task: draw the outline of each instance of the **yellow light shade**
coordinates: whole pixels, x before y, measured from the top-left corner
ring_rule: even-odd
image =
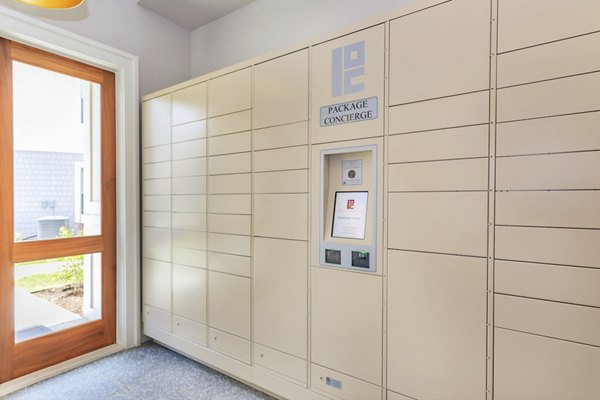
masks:
[[[83,3],[84,0],[19,0],[19,1],[35,6],[44,8],[55,9],[64,9],[73,8],[78,6]]]

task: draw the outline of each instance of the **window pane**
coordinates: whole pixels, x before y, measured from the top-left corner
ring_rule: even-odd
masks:
[[[101,318],[101,280],[102,274],[101,253],[89,254],[15,264],[14,270],[15,278],[15,341],[20,342],[48,334]]]
[[[85,235],[97,235],[101,233],[100,218],[100,170],[100,85],[76,78],[13,61],[14,133],[14,241],[23,241],[62,238]]]

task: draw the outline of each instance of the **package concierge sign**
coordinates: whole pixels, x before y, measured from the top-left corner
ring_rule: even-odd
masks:
[[[376,119],[378,115],[378,101],[377,97],[371,97],[365,99],[355,100],[347,102],[321,107],[320,112],[320,126],[324,127]]]

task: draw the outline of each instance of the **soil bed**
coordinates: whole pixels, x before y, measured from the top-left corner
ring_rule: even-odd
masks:
[[[82,287],[78,286],[66,285],[67,286],[58,287],[34,292],[33,294],[46,300],[78,315],[82,315],[83,300]]]

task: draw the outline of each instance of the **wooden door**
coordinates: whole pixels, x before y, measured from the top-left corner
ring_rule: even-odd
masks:
[[[115,77],[113,73],[53,54],[0,38],[0,339],[0,383],[13,379],[114,343],[116,339],[115,315],[116,311],[115,274],[116,270],[115,135]],[[38,231],[24,238],[14,228],[21,217],[24,201],[19,195],[21,188],[20,164],[15,167],[15,150],[21,141],[16,132],[24,129],[22,121],[32,122],[36,110],[20,110],[15,85],[15,69],[35,69],[40,77],[49,72],[61,78],[77,79],[82,88],[81,122],[82,152],[65,154],[72,159],[80,156],[79,168],[87,178],[81,180],[81,201],[76,208],[78,215],[64,218],[55,214],[61,202],[71,206],[77,197],[41,201],[43,207],[51,206],[51,215],[37,219]],[[83,283],[98,293],[83,295],[88,309],[76,319],[49,327],[40,325],[34,327],[39,333],[29,336],[21,334],[27,329],[15,328],[21,309],[16,310],[15,305],[24,298],[41,308],[56,309],[50,302],[16,288],[15,270],[21,274],[21,267],[33,265],[42,269],[55,268],[52,276],[74,267],[87,283]],[[59,183],[59,174],[50,169],[29,191],[31,199],[36,199],[50,179]],[[58,235],[44,233],[42,224],[57,222],[61,223]],[[53,138],[50,128],[43,139],[54,145],[64,136]],[[37,160],[48,151],[22,151]],[[44,145],[29,139],[31,147]],[[70,184],[73,179],[67,172],[65,181]],[[35,104],[36,96],[30,96],[31,104]],[[78,283],[73,282],[66,286],[76,287]],[[41,212],[50,214],[49,207]]]

